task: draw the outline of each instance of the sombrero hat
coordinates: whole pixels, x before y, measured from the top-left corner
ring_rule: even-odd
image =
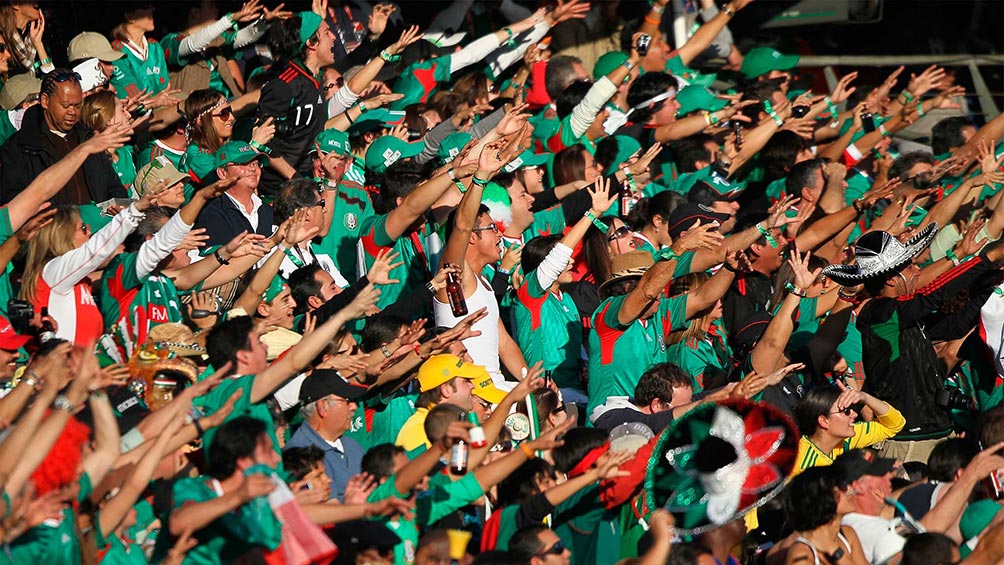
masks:
[[[789,417],[774,406],[746,401],[726,400],[716,404],[705,404],[689,412],[664,431],[658,439],[648,464],[644,483],[648,508],[663,508],[674,515],[678,535],[697,535],[735,520],[772,499],[782,491],[795,462],[800,434]]]
[[[601,290],[619,281],[632,278],[640,278],[656,263],[650,252],[639,250],[613,256],[611,262],[611,277],[600,285]]]
[[[822,274],[844,286],[853,286],[874,278],[895,273],[912,261],[913,258],[927,248],[938,232],[938,225],[932,222],[904,244],[895,237],[884,231],[877,231],[866,233],[859,238],[855,245],[856,265],[829,265],[823,269]]]

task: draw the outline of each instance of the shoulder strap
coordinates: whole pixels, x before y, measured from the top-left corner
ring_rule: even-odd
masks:
[[[814,565],[820,565],[818,553],[814,545],[805,538],[799,535],[794,541],[794,543],[802,543],[808,546],[812,552],[814,561]]]

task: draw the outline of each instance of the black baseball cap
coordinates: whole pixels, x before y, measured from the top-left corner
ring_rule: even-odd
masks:
[[[313,371],[311,375],[304,379],[300,387],[299,398],[301,405],[307,405],[329,395],[334,395],[350,401],[356,400],[363,396],[367,389],[363,387],[350,384],[341,377],[335,369],[318,369]]]
[[[699,220],[702,225],[707,223],[716,222],[722,224],[732,217],[728,214],[719,213],[712,210],[706,205],[693,202],[687,202],[677,207],[670,216],[669,225],[669,234],[673,239],[677,238],[680,234],[689,229]]]
[[[328,535],[335,544],[341,548],[357,552],[369,549],[391,549],[400,543],[401,539],[396,533],[380,522],[365,520],[358,520],[338,524],[329,530]]]
[[[842,454],[834,461],[833,466],[839,473],[844,483],[849,484],[867,475],[874,476],[882,476],[893,471],[897,459],[879,457],[876,451],[868,449],[853,449]]]
[[[711,206],[714,202],[722,201],[727,202],[735,201],[742,193],[739,191],[724,193],[717,190],[709,184],[703,181],[696,181],[687,194],[687,197],[690,202],[707,206]]]

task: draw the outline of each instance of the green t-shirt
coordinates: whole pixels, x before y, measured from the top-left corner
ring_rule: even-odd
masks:
[[[166,148],[154,140],[152,140],[141,147],[135,154],[135,164],[137,170],[141,169],[159,156],[163,156],[177,168],[183,172],[181,164],[184,152],[179,152],[172,150]]]
[[[208,178],[215,173],[216,167],[216,163],[214,154],[193,143],[189,145],[184,154],[180,159],[179,168],[180,171],[192,175],[197,181],[202,181]]]
[[[620,558],[620,536],[619,511],[606,509],[599,497],[600,491],[598,487],[593,486],[576,493],[557,507],[552,528],[562,541],[572,552],[571,561],[573,565],[615,564]]]
[[[535,270],[525,276],[523,283],[516,291],[516,300],[514,305],[515,337],[529,365],[542,361],[544,369],[552,372],[552,378],[560,388],[572,388],[581,390],[582,324],[575,302],[567,292],[558,296],[541,287]]]
[[[562,206],[560,203],[547,209],[534,212],[533,217],[533,223],[523,234],[525,242],[538,236],[545,235],[559,235],[563,233],[566,227],[566,223]]]
[[[168,87],[169,79],[167,64],[162,46],[156,40],[148,39],[147,55],[145,59],[141,59],[135,51],[119,40],[114,41],[112,47],[122,52],[125,56],[114,62],[114,70],[110,80],[119,98],[124,98],[137,95],[141,90],[147,90],[149,94],[154,95]]]
[[[205,409],[205,413],[213,413],[223,406],[232,394],[238,390],[242,390],[242,394],[235,403],[233,410],[224,423],[240,416],[248,416],[260,420],[265,423],[267,431],[272,440],[274,449],[281,455],[281,450],[277,439],[274,422],[270,409],[264,401],[255,403],[250,402],[255,375],[245,375],[240,377],[224,379],[217,387],[207,394],[195,400],[194,404]],[[207,429],[202,441],[207,457],[211,454],[212,440],[218,428]]]
[[[560,121],[556,118],[551,118],[546,115],[550,107],[546,106],[543,109],[527,120],[533,128],[533,137],[538,140],[543,144],[558,131]]]
[[[15,111],[0,111],[0,144],[2,144],[20,129],[18,126],[14,124],[14,119],[17,119],[19,126],[21,118],[20,116],[14,117],[19,112]]]
[[[704,391],[705,374],[709,372],[726,371],[730,354],[727,346],[722,339],[714,335],[710,335],[703,339],[692,338],[669,345],[667,349],[667,361],[678,366],[689,376],[693,379],[693,393]]]
[[[336,191],[323,191],[323,198],[333,198],[335,203],[329,231],[321,240],[319,246],[322,251],[331,258],[339,272],[348,275],[357,271],[357,244],[364,221],[375,215],[369,194],[360,184],[353,181],[343,180]]]
[[[611,396],[632,396],[636,385],[643,372],[653,365],[667,361],[667,347],[665,339],[670,332],[686,327],[686,311],[687,295],[660,299],[656,313],[647,320],[634,320],[625,325],[618,320],[618,313],[623,306],[627,295],[609,297],[601,303],[592,319],[592,329],[589,334],[589,402],[587,414]]]
[[[170,68],[176,70],[200,60],[206,63],[210,71],[210,81],[208,87],[222,93],[229,98],[232,94],[222,78],[213,60],[204,58],[201,53],[185,57],[180,57],[180,44],[188,36],[180,33],[171,33],[164,36],[161,40],[166,56],[166,60]],[[222,42],[221,47],[211,47],[212,50],[218,52],[228,59],[233,59],[235,54],[232,47],[237,33],[231,29],[221,34]]]
[[[379,395],[368,399],[359,404],[350,429],[346,432],[346,436],[356,440],[366,450],[378,445],[386,443],[395,443],[398,433],[402,428],[404,424],[415,412],[415,404],[418,394],[409,394],[397,393],[389,398]]]
[[[148,562],[141,546],[134,543],[126,543],[116,535],[108,537],[101,530],[99,520],[94,519],[95,533],[95,542],[98,552],[98,560],[103,565],[146,565]]]
[[[402,99],[392,102],[390,108],[394,110],[402,110],[413,103],[426,102],[438,87],[438,83],[450,80],[452,59],[450,55],[446,55],[413,64],[399,74],[394,84],[394,92],[405,95]]]
[[[76,528],[76,517],[72,507],[62,510],[62,516],[57,525],[50,520],[29,530],[10,544],[9,553],[5,552],[15,564],[76,565],[81,564],[81,545]],[[77,502],[82,503],[93,493],[93,486],[88,473],[80,475]]]
[[[133,147],[127,144],[116,150],[117,159],[112,162],[112,166],[120,181],[128,193],[136,178],[137,172],[133,155]]]
[[[399,284],[381,286],[377,306],[383,308],[395,302],[402,295],[410,295],[431,279],[426,232],[429,224],[424,224],[418,232],[403,235],[395,240],[391,239],[386,230],[387,215],[374,215],[365,219],[360,229],[361,235],[359,239],[366,268],[369,269],[381,251],[389,248],[399,254],[397,261],[403,264],[390,271],[390,278],[400,280]]]
[[[15,296],[11,283],[11,275],[14,269],[13,264],[9,262],[0,275],[0,313],[7,318],[8,314],[8,301]],[[0,245],[13,236],[14,232],[12,227],[8,207],[0,207]]]
[[[142,278],[137,277],[136,264],[139,255],[138,251],[117,255],[103,271],[98,299],[105,327],[112,327],[124,317],[128,315],[133,326],[138,328],[142,320],[151,327],[157,324],[182,321],[181,303],[178,290],[172,278],[156,273],[152,273]]]

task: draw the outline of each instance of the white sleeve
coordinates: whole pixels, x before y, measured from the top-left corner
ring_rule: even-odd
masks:
[[[545,291],[551,287],[565,269],[572,254],[572,249],[559,242],[551,250],[536,269],[536,275],[538,283]]]
[[[456,31],[462,28],[467,13],[473,5],[474,0],[454,0],[447,9],[441,10],[429,27],[428,32],[451,30],[449,31]]]
[[[300,374],[289,381],[277,390],[273,395],[277,402],[281,410],[285,411],[298,405],[299,403],[299,394],[302,384],[306,377]]]
[[[495,77],[499,76],[510,66],[521,59],[530,46],[540,41],[547,34],[551,27],[549,23],[544,21],[537,24],[530,30],[528,35],[523,38],[515,49],[500,49],[495,51],[486,61]]]
[[[264,36],[268,29],[268,23],[264,18],[260,18],[251,25],[243,28],[238,31],[235,37],[233,46],[238,49],[241,49],[256,42]]]
[[[136,264],[136,275],[140,280],[152,272],[158,264],[180,245],[193,226],[184,223],[179,213],[175,213],[151,239],[144,242],[139,248]]]
[[[180,42],[178,50],[180,58],[184,58],[201,52],[228,29],[234,25],[228,14],[223,17],[223,18],[196,31],[186,37]]]
[[[135,229],[143,216],[133,204],[119,213],[103,228],[91,236],[84,245],[49,261],[42,269],[42,278],[56,293],[65,294],[71,292],[74,286],[99,267],[116,252],[117,248]]]
[[[572,111],[570,122],[572,132],[576,138],[581,137],[594,121],[606,102],[616,94],[617,88],[605,75],[595,82],[581,102]]]
[[[327,114],[328,120],[343,113],[353,106],[358,100],[360,95],[351,91],[346,82],[341,88],[339,88],[329,101],[327,108]]]
[[[451,56],[451,65],[450,69],[451,73],[455,73],[475,63],[483,61],[490,54],[500,46],[499,41],[494,32],[478,39]]]

